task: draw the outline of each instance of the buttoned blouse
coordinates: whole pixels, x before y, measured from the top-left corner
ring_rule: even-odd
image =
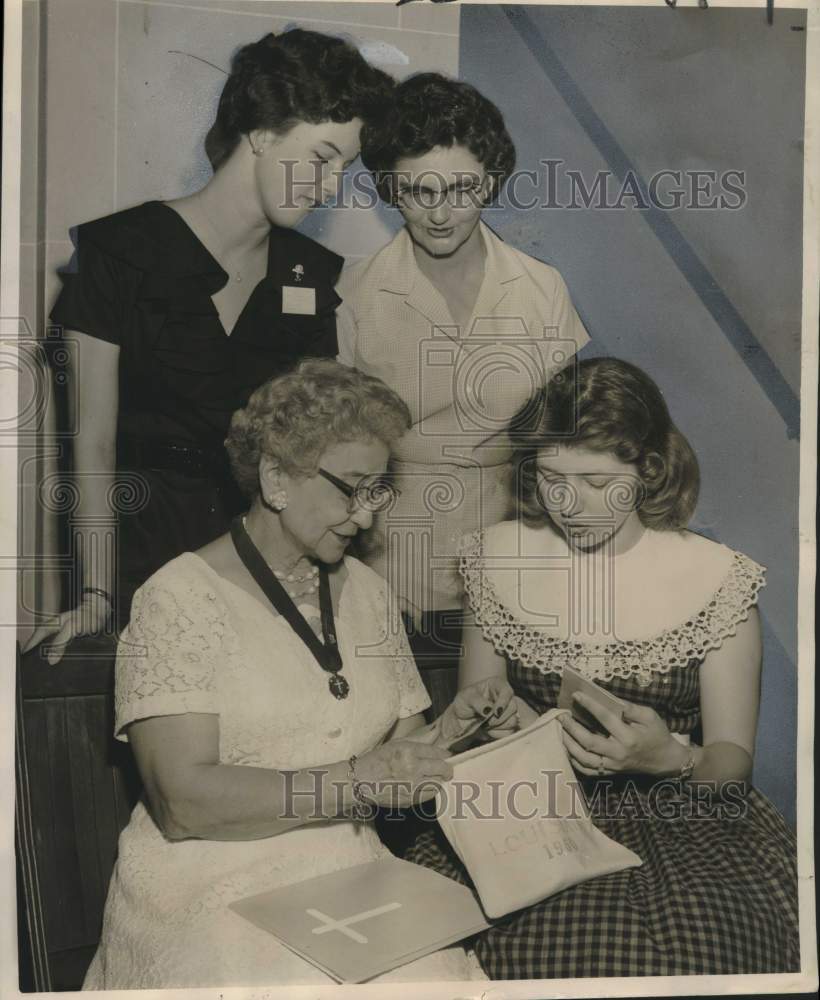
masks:
[[[378,253],[343,270],[337,289],[343,301],[337,312],[339,360],[386,382],[408,404],[413,427],[399,444],[393,466],[401,496],[396,506],[374,524],[368,561],[388,578],[407,609],[414,612],[458,607],[462,594],[456,563],[457,542],[465,533],[494,524],[508,516],[511,504],[510,450],[503,432],[514,412],[589,340],[559,271],[507,245],[484,222],[479,225],[485,254],[484,274],[469,323],[459,330],[442,295],[417,266],[411,238],[404,228]],[[433,450],[424,420],[433,417],[438,421]],[[449,412],[452,417],[441,424],[440,414]]]

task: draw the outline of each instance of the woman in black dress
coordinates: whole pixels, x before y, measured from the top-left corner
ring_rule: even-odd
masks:
[[[231,415],[257,386],[305,356],[337,356],[335,309],[340,300],[333,289],[344,260],[293,229],[311,209],[334,195],[345,167],[358,155],[360,128],[382,114],[391,96],[391,80],[342,40],[298,28],[278,36],[269,35],[238,50],[205,146],[215,174],[200,192],[171,202],[150,202],[77,227],[76,253],[51,317],[76,344],[72,383],[78,424],[72,460],[78,496],[76,546],[79,570],[58,620],[34,632],[29,647],[55,632],[48,659],[57,663],[70,639],[127,621],[133,591],[151,574],[182,551],[196,549],[224,532],[241,502],[230,483],[222,445]]]

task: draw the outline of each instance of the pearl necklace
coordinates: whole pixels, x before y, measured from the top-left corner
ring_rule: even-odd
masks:
[[[318,591],[319,587],[319,567],[313,566],[309,572],[302,576],[297,576],[293,574],[286,574],[270,566],[275,576],[281,583],[308,583],[308,587],[297,594],[295,588],[292,590],[286,587],[285,588],[288,595],[291,599],[310,595]]]
[[[306,589],[296,592],[296,586],[291,589],[285,586],[286,592],[291,599],[307,596],[317,592],[319,588],[319,566],[313,565],[306,574],[298,575],[277,570],[272,564],[265,560],[276,578],[283,584],[308,584]],[[243,515],[242,524],[247,533],[247,518]]]

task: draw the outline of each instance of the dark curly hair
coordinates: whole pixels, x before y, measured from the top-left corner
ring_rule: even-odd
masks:
[[[255,129],[264,128],[282,134],[301,121],[316,124],[328,121],[343,123],[359,118],[368,123],[383,115],[390,105],[395,82],[387,74],[369,64],[350,43],[340,38],[298,28],[279,35],[269,33],[258,41],[241,47],[234,55],[230,75],[221,94],[216,119],[205,140],[205,150],[215,172],[228,158],[244,135]]]
[[[309,358],[302,361],[292,370],[263,383],[251,396],[246,406],[234,413],[225,443],[235,481],[245,496],[253,500],[259,489],[259,460],[264,455],[277,459],[285,473],[308,477],[316,474],[320,457],[329,447],[342,442],[361,440],[380,440],[390,447],[409,429],[411,418],[407,405],[384,382],[329,359]]]
[[[658,530],[674,530],[686,527],[696,507],[700,482],[698,461],[689,443],[673,423],[659,388],[645,372],[628,362],[612,358],[588,358],[558,372],[514,417],[509,429],[517,475],[519,511],[523,519],[531,523],[544,522],[545,512],[538,496],[536,461],[538,450],[557,443],[613,454],[621,461],[636,466],[642,487],[638,515],[644,526]]]
[[[493,181],[491,201],[497,196],[515,164],[515,148],[499,109],[470,84],[448,78],[438,73],[430,72],[412,75],[395,88],[392,112],[388,117],[366,124],[362,133],[362,161],[372,172],[377,190],[384,201],[394,204],[393,170],[398,159],[425,155],[436,147],[464,146],[479,161]]]

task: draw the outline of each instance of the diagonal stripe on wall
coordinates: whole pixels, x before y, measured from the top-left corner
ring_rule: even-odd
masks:
[[[544,37],[526,9],[503,7],[503,12],[548,79],[615,176],[623,183],[628,175],[633,176],[648,207],[641,213],[654,234],[760,386],[785,423],[788,438],[799,437],[800,415],[799,400],[763,346],[668,213],[653,204],[645,181]]]

